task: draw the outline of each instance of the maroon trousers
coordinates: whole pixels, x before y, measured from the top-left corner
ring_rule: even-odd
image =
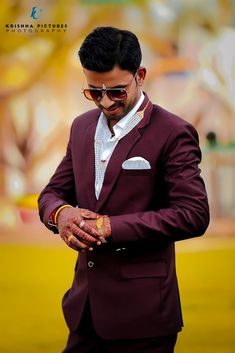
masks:
[[[96,333],[93,325],[92,320],[89,303],[87,302],[78,330],[69,334],[67,345],[62,353],[173,353],[175,344],[177,339],[177,334],[169,336],[151,338],[115,340],[106,340],[99,337]]]

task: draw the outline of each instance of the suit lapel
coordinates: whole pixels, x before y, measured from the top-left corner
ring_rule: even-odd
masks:
[[[141,129],[145,127],[145,126],[149,124],[151,112],[153,107],[147,96],[146,96],[142,105],[137,113],[141,119],[137,126],[121,139],[115,148],[109,161],[106,171],[103,184],[100,195],[95,207],[95,212],[99,211],[106,200],[112,189],[122,169],[122,164],[126,159],[129,153],[132,148],[141,137]]]
[[[141,136],[137,129],[133,129],[130,133],[121,139],[117,145],[111,157],[108,165],[106,171],[103,184],[99,198],[96,204],[95,211],[97,212],[101,208],[107,197],[111,191],[114,185],[116,180],[121,172],[122,164],[132,147],[138,140]]]
[[[94,142],[94,137],[98,119],[98,116],[96,120],[88,127],[87,135],[86,136],[86,146],[84,146],[84,151],[86,151],[85,162],[83,166],[84,170],[84,174],[86,178],[86,191],[89,204],[89,209],[93,210],[97,201],[95,194],[95,163]],[[86,147],[89,146],[89,148]]]

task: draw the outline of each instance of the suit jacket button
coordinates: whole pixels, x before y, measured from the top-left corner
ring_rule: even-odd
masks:
[[[88,267],[92,268],[94,266],[94,262],[90,261],[88,263]]]

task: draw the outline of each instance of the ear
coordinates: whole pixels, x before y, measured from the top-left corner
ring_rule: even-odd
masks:
[[[137,75],[136,79],[138,86],[142,86],[144,82],[146,75],[146,68],[141,66],[140,66],[138,70],[137,71]]]

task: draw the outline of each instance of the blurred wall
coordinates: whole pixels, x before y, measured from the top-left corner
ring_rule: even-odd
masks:
[[[65,151],[70,126],[75,116],[94,106],[81,95],[83,75],[77,54],[78,49],[85,36],[95,27],[109,25],[132,30],[139,37],[143,50],[143,65],[147,66],[148,72],[145,89],[153,101],[178,114],[195,125],[199,133],[204,157],[202,167],[210,199],[213,217],[233,217],[235,209],[233,178],[235,173],[235,105],[234,101],[235,85],[235,6],[233,1],[211,0],[127,1],[76,0],[64,1],[39,1],[35,4],[30,1],[16,1],[2,0],[0,6],[0,17],[2,26],[0,68],[1,79],[0,88],[0,147],[0,176],[0,201],[1,211],[0,226],[15,227],[18,222],[23,222],[18,213],[19,209],[36,207],[36,196],[48,180]]]

